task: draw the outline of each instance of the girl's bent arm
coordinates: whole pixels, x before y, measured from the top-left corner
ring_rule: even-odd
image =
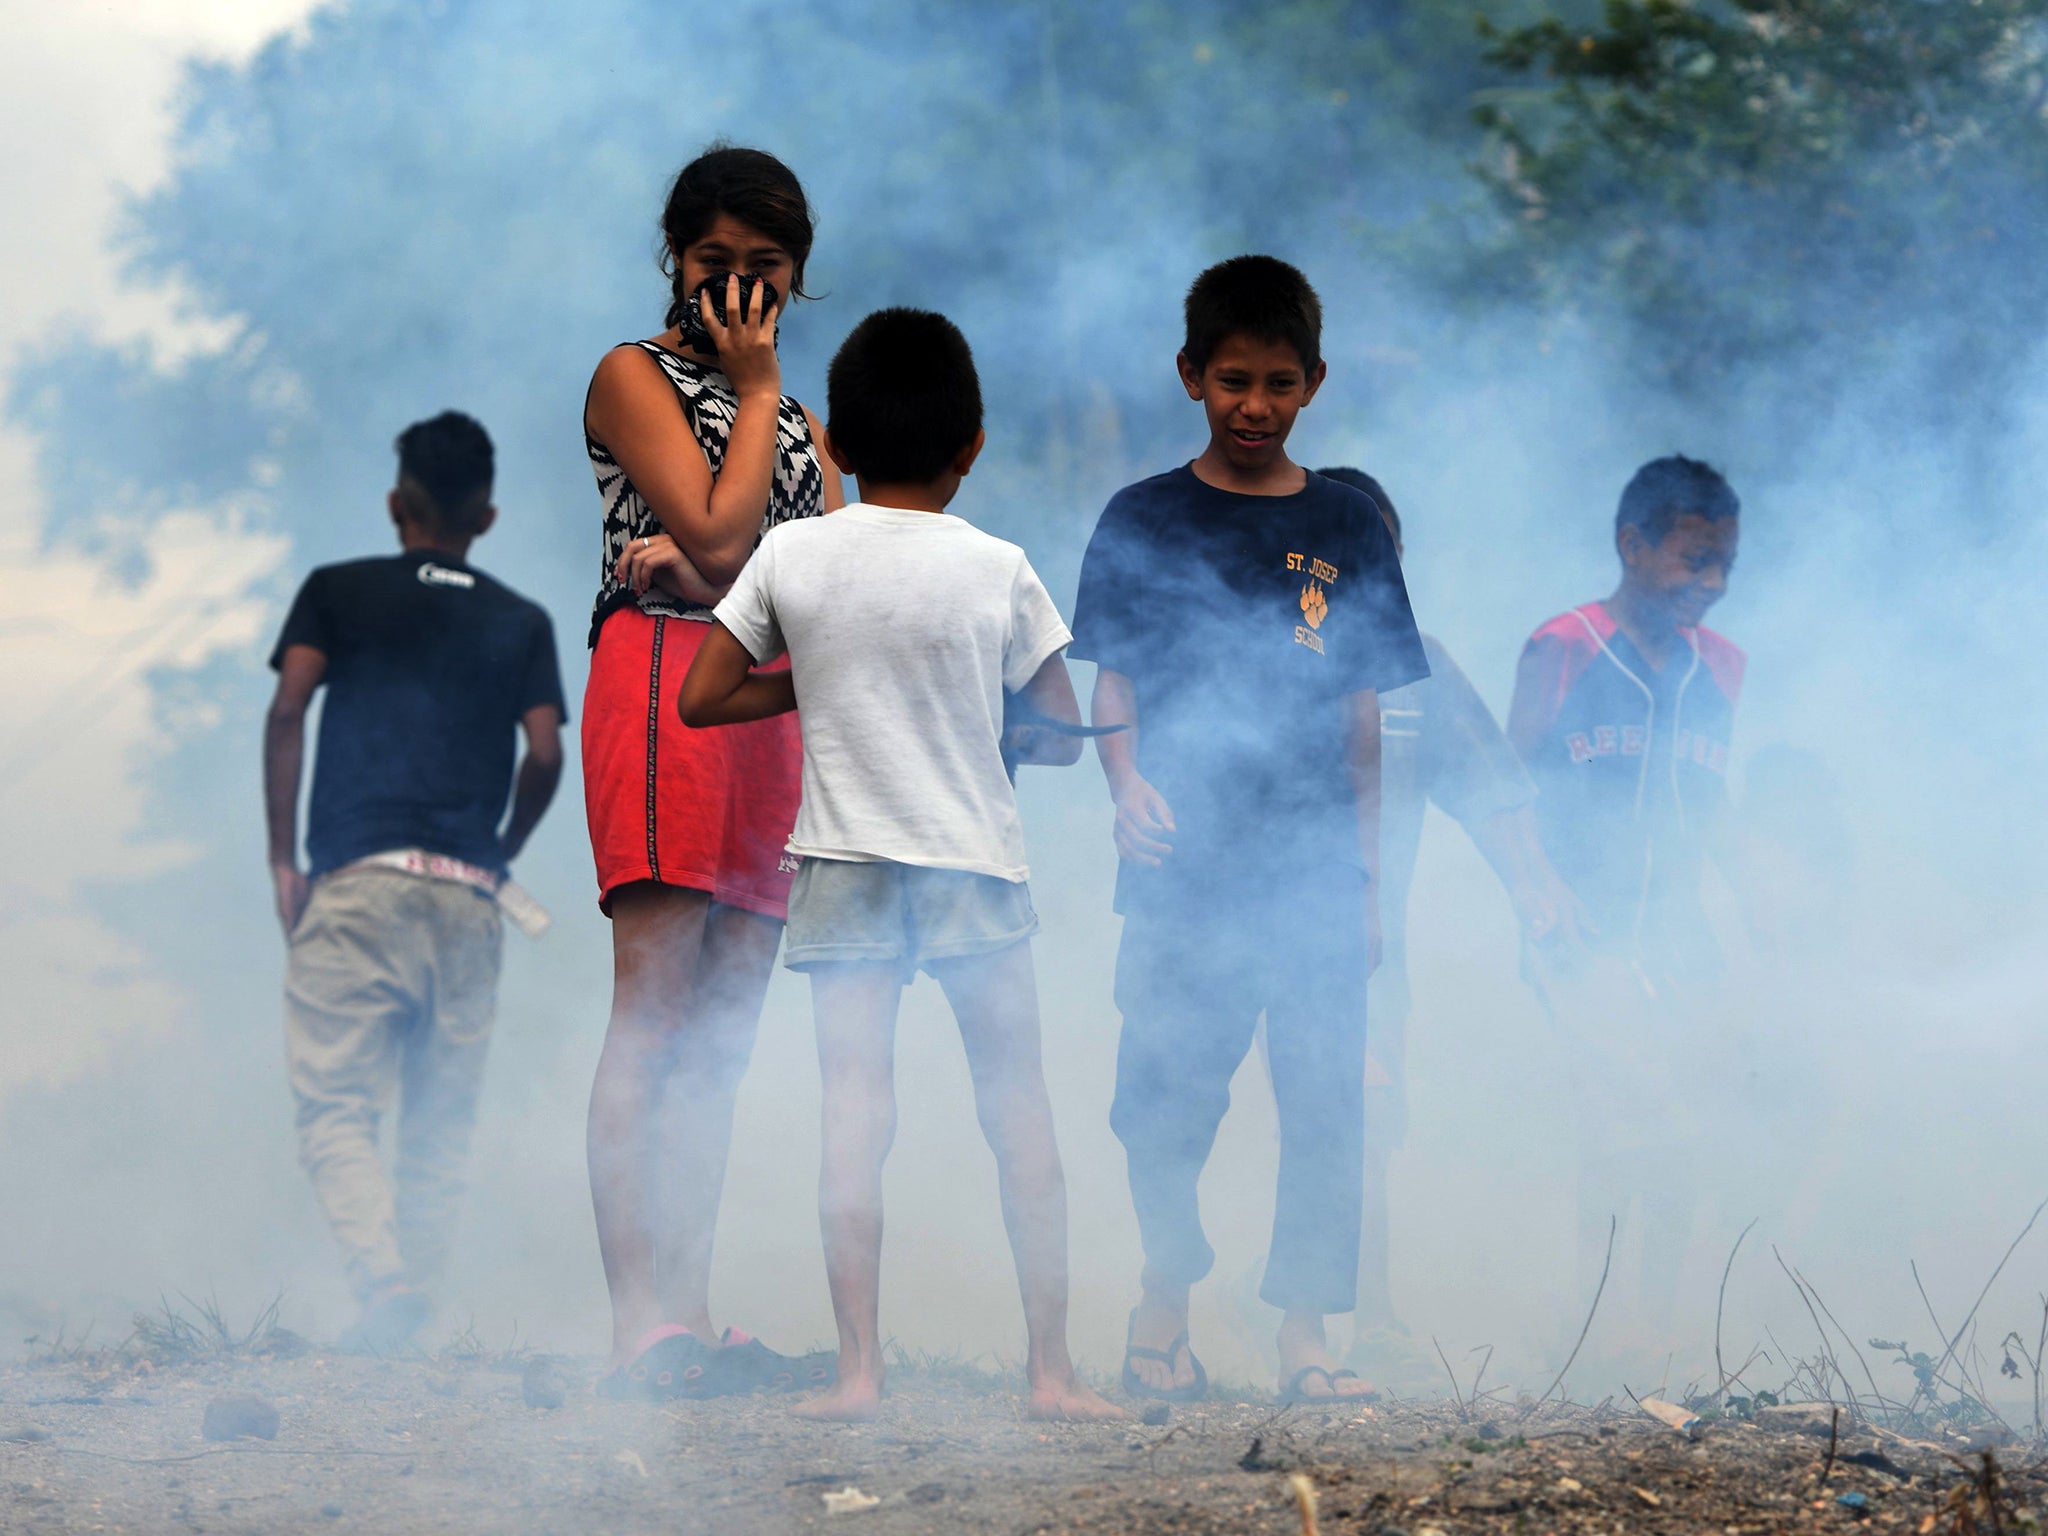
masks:
[[[655,359],[638,347],[620,347],[605,355],[593,378],[585,417],[589,434],[608,448],[661,523],[707,582],[718,588],[736,577],[755,545],[770,501],[780,395],[779,371],[743,390],[735,378],[738,406],[721,472],[715,479],[670,382]]]
[[[684,725],[695,728],[742,723],[796,710],[792,675],[788,672],[753,673],[753,658],[725,626],[714,621],[691,664],[678,695],[678,710]]]

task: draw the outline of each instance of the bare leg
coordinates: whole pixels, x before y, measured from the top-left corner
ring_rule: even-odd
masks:
[[[1066,1190],[1041,1060],[1039,1012],[1029,940],[989,955],[944,962],[934,967],[958,1020],[973,1080],[979,1120],[997,1163],[1001,1203],[1020,1287],[1027,1328],[1027,1370],[1031,1417],[1045,1419],[1102,1419],[1128,1416],[1078,1382],[1068,1348],[1068,1246]]]
[[[664,1319],[682,1323],[707,1342],[715,1341],[709,1303],[713,1250],[732,1135],[735,1099],[757,1038],[760,1013],[783,927],[774,919],[713,902],[705,920],[689,1017],[673,1042],[665,1101],[659,1106],[657,1190],[659,1195],[653,1235],[657,1292]]]
[[[797,1404],[793,1411],[806,1418],[846,1421],[873,1418],[879,1411],[884,1372],[879,1335],[879,1269],[883,1227],[882,1174],[896,1126],[893,1080],[894,1029],[903,983],[896,962],[822,964],[811,970],[815,1024],[822,1082],[820,1224],[839,1343],[838,1380],[827,1392]]]
[[[611,898],[616,983],[610,1019],[591,1094],[587,1139],[590,1180],[601,1253],[613,1311],[612,1361],[617,1366],[629,1358],[634,1342],[651,1328],[673,1320],[708,1338],[709,1315],[666,1317],[657,1286],[654,1168],[657,1131],[679,1034],[692,1010],[695,980],[711,901],[707,893],[643,882],[620,889]]]

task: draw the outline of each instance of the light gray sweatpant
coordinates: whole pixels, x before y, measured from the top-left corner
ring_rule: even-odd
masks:
[[[361,1298],[393,1280],[428,1287],[444,1270],[459,1203],[495,1007],[502,934],[496,902],[471,886],[378,867],[351,867],[320,878],[290,939],[286,978],[286,1053],[303,1165],[342,1250],[351,1282]],[[388,1179],[377,1152],[378,1129],[395,1096],[400,1101],[395,1169]]]

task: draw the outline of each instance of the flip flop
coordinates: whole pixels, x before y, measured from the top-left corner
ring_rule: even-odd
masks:
[[[1125,1393],[1133,1398],[1174,1403],[1201,1401],[1207,1395],[1208,1381],[1205,1369],[1190,1347],[1188,1333],[1183,1329],[1163,1351],[1135,1345],[1129,1341],[1136,1325],[1134,1308],[1127,1329],[1127,1341],[1120,1382]],[[1185,1387],[1155,1388],[1141,1379],[1132,1368],[1133,1360],[1145,1360],[1163,1363],[1171,1370],[1184,1350],[1196,1378]]]
[[[637,1341],[631,1359],[599,1380],[596,1390],[600,1396],[614,1400],[656,1402],[718,1395],[721,1390],[714,1381],[710,1369],[716,1354],[686,1328],[671,1323],[651,1330]]]
[[[1348,1395],[1337,1392],[1335,1383],[1342,1379],[1360,1380],[1358,1373],[1347,1368],[1331,1371],[1316,1365],[1304,1367],[1290,1377],[1277,1396],[1276,1403],[1280,1406],[1306,1406],[1319,1407],[1364,1405],[1377,1399],[1379,1394],[1374,1391]],[[1313,1376],[1321,1376],[1330,1390],[1320,1394],[1304,1391],[1306,1381]]]

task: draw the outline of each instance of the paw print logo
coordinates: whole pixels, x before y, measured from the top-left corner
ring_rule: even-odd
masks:
[[[1310,629],[1318,629],[1328,611],[1328,605],[1322,587],[1312,579],[1302,590],[1299,605]]]

